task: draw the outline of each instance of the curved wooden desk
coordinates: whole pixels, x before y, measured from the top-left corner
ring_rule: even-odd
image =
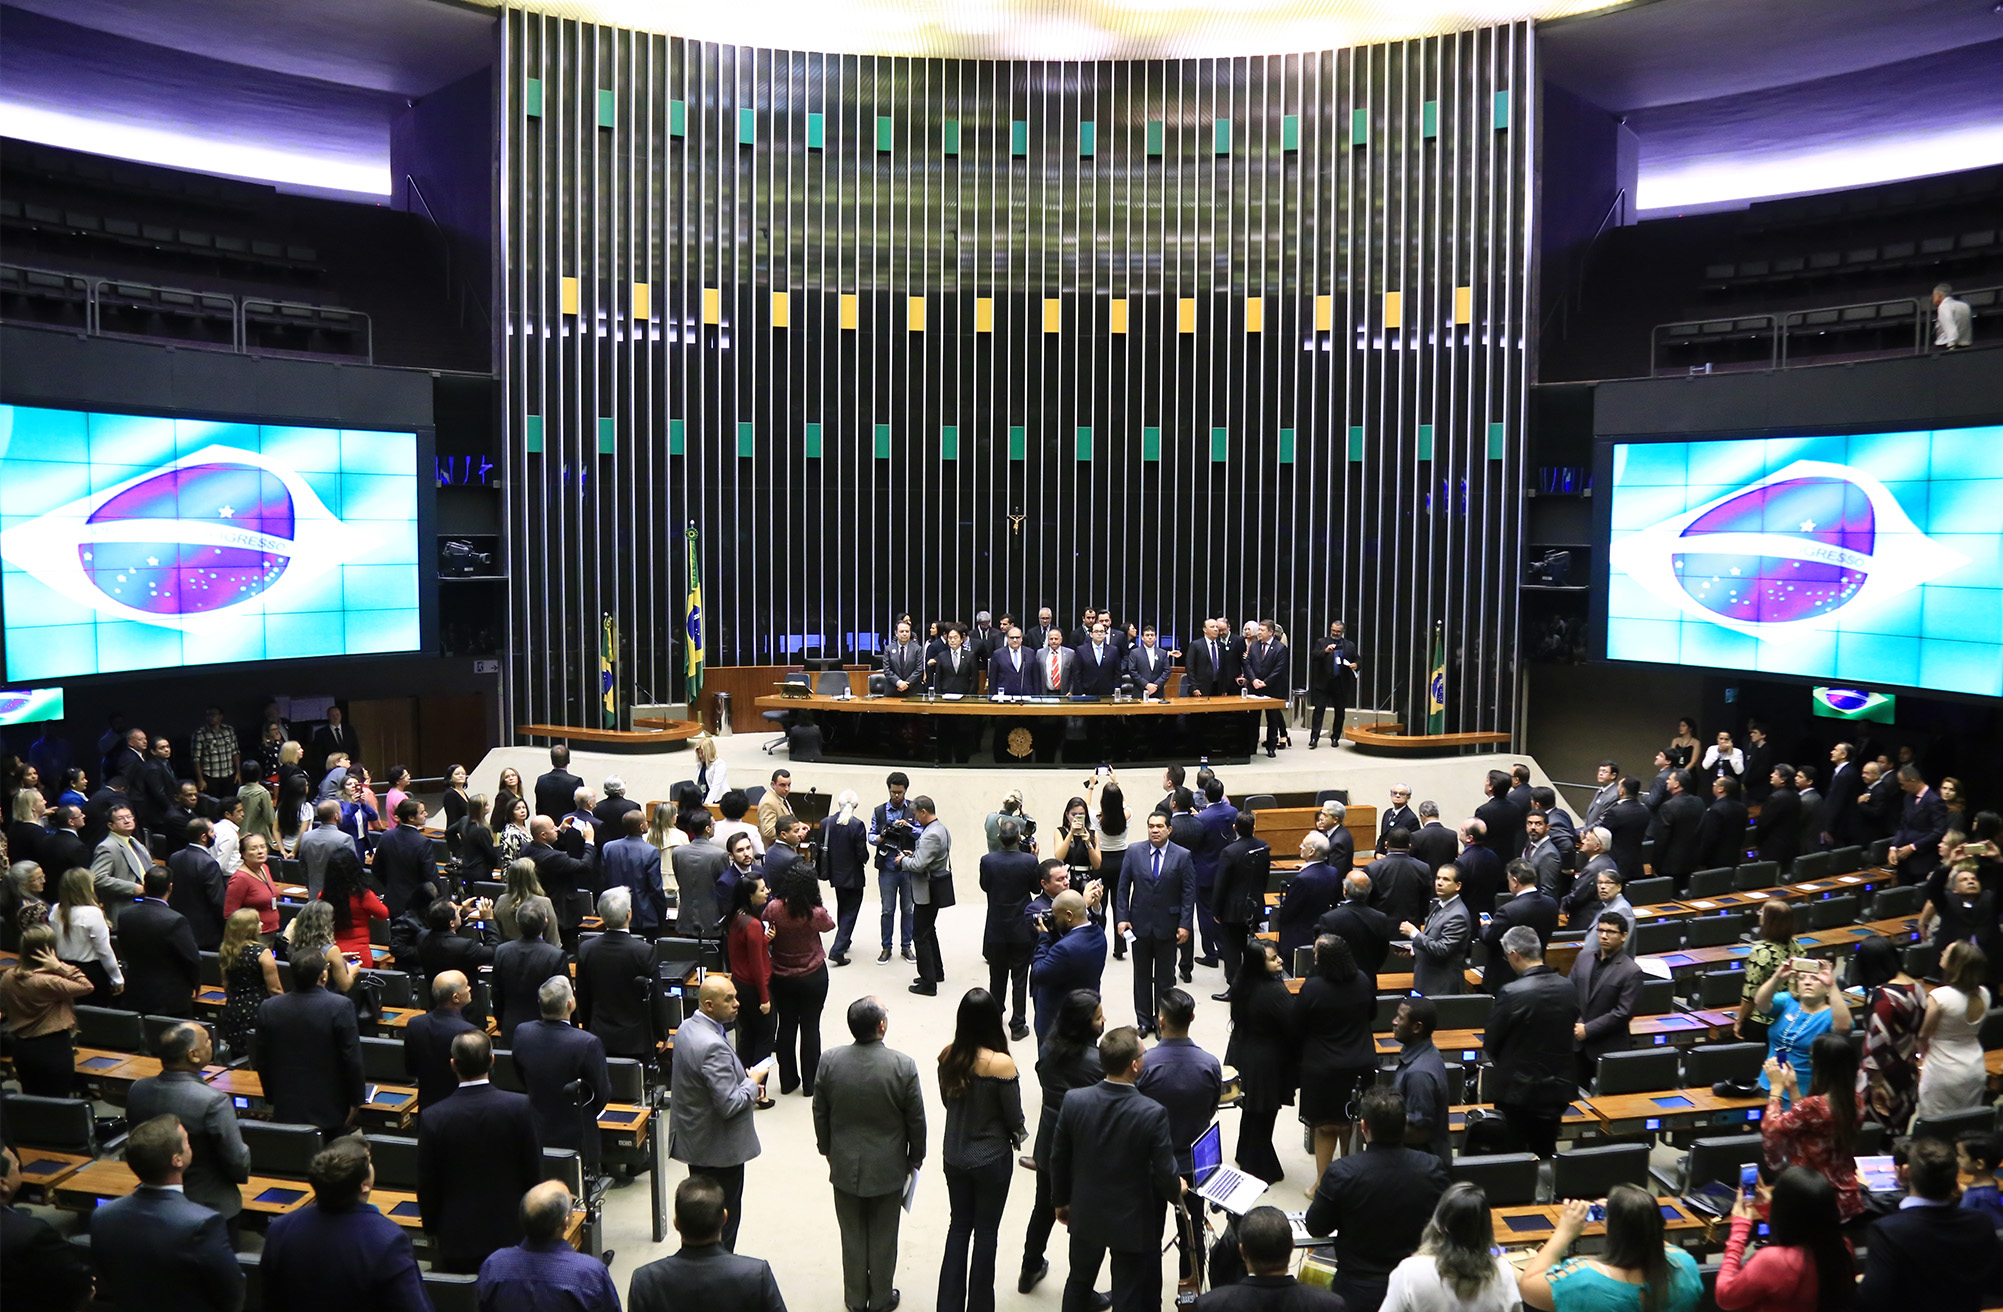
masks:
[[[1467,732],[1447,734],[1407,734],[1403,725],[1396,723],[1355,727],[1346,734],[1357,750],[1377,754],[1411,756],[1452,755],[1468,748],[1507,747],[1511,741],[1510,734],[1498,732]]]
[[[690,741],[704,730],[699,721],[639,718],[633,721],[635,728],[631,730],[615,730],[544,724],[519,724],[516,731],[522,737],[565,741],[575,744],[588,744],[596,750],[614,753],[664,752],[685,749]]]

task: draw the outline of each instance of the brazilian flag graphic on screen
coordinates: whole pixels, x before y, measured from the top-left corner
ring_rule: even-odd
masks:
[[[1432,666],[1428,678],[1428,701],[1427,734],[1439,734],[1445,732],[1445,701],[1446,651],[1444,642],[1443,625],[1436,624]]]
[[[609,613],[602,616],[601,631],[601,665],[600,672],[603,727],[610,729],[618,726],[618,710],[616,680],[616,660],[618,645],[616,619]]]
[[[697,528],[692,523],[686,533],[688,544],[688,579],[685,615],[685,698],[692,705],[700,695],[702,687],[705,650],[703,632],[702,592],[699,559],[699,536]]]

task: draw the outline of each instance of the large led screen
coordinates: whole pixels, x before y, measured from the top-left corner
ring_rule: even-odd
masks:
[[[0,620],[4,622],[7,679],[36,680],[144,669],[418,649],[420,642],[417,434],[0,406]]]
[[[1605,612],[1607,658],[2003,696],[2003,426],[1706,441],[1615,442],[1612,446]]]

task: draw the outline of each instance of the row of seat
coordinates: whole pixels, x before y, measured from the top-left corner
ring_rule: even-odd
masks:
[[[1871,222],[1953,210],[1977,210],[1994,206],[2003,195],[2003,168],[1985,167],[1946,175],[1885,184],[1877,186],[1756,202],[1741,219],[1739,227],[1746,233],[1814,231],[1823,227],[1855,228]]]
[[[1996,227],[1988,227],[1965,232],[1771,257],[1716,263],[1705,267],[1702,291],[1713,296],[1768,289],[1803,290],[1809,288],[1909,271],[1929,277],[1967,267],[1979,267],[2003,258]]]

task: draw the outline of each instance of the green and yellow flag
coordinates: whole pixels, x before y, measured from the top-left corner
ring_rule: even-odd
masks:
[[[616,682],[616,663],[618,647],[616,620],[610,613],[602,615],[600,667],[603,727],[609,729],[618,728],[618,702]]]
[[[1427,734],[1440,734],[1445,732],[1446,660],[1446,651],[1442,624],[1436,624],[1432,666],[1428,679],[1428,697]]]
[[[692,706],[699,697],[702,689],[705,652],[703,632],[702,598],[698,530],[692,522],[687,530],[688,578],[685,614],[685,700]]]

